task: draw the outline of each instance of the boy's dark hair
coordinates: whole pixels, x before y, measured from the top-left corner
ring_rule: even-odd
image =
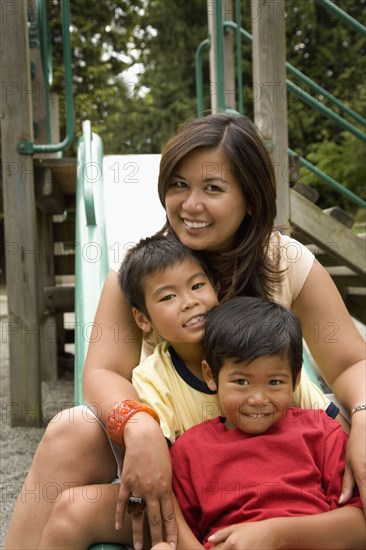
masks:
[[[233,359],[237,362],[250,362],[261,356],[268,355],[274,356],[279,355],[288,358],[293,378],[293,387],[295,387],[296,378],[302,367],[302,334],[299,320],[293,312],[276,303],[261,298],[251,297],[237,297],[225,303],[215,307],[209,312],[205,328],[204,342],[205,358],[211,369],[214,379],[217,384],[219,370],[227,359]]]
[[[212,278],[207,266],[200,256],[192,250],[185,246],[173,235],[164,235],[159,233],[147,238],[143,238],[131,248],[129,249],[124,258],[118,272],[119,283],[131,307],[134,307],[141,312],[150,320],[150,317],[145,305],[145,278],[153,275],[177,264],[181,264],[185,259],[190,258],[195,260],[200,264],[207,275],[212,282]]]

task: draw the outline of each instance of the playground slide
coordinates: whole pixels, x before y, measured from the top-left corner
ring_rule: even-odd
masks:
[[[90,124],[87,120],[83,126],[83,135],[80,139],[78,149],[78,167],[76,205],[76,236],[75,355],[75,403],[82,403],[82,371],[91,335],[91,330],[100,294],[106,276],[110,268],[117,269],[126,250],[142,237],[152,235],[164,225],[165,213],[158,198],[157,187],[160,155],[141,155],[103,156],[102,142],[98,136],[91,132]],[[304,353],[304,368],[312,381],[321,387],[307,356]],[[90,550],[113,550],[126,549],[122,546],[104,543],[92,546]],[[94,336],[98,338],[98,326]]]
[[[75,358],[75,402],[82,402],[81,381],[82,371],[91,334],[91,329],[102,286],[109,269],[118,269],[126,250],[142,237],[152,235],[164,225],[165,213],[160,203],[157,192],[157,183],[160,155],[143,155],[103,156],[102,143],[99,137],[90,131],[90,125],[88,121],[83,126],[84,133],[79,142],[78,151],[78,173],[76,201],[76,278],[75,313],[76,317]],[[94,337],[98,337],[98,326]]]

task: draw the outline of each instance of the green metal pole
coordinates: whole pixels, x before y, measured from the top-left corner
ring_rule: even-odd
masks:
[[[288,71],[296,76],[304,83],[308,85],[322,95],[327,99],[333,104],[337,106],[342,112],[346,113],[353,118],[362,125],[366,125],[366,119],[361,115],[349,107],[331,94],[326,90],[288,62],[286,62],[286,67]],[[252,44],[252,37],[250,33],[245,30],[246,29],[240,28],[240,34],[245,41]],[[224,28],[232,28],[237,30],[237,24],[231,21],[224,21]]]
[[[366,27],[361,24],[347,13],[341,9],[330,0],[316,0],[317,3],[327,10],[334,14],[340,19],[348,25],[364,36],[366,36]]]
[[[351,191],[345,187],[336,180],[315,166],[310,162],[306,159],[298,154],[293,150],[289,148],[288,151],[291,156],[297,157],[301,165],[316,175],[330,186],[337,190],[341,194],[348,198],[352,202],[358,206],[362,208],[366,208],[366,201],[356,195]]]
[[[47,153],[59,152],[65,150],[72,142],[74,138],[75,128],[75,120],[73,96],[73,85],[71,59],[70,22],[70,13],[69,0],[61,0],[62,16],[62,30],[63,46],[64,68],[64,83],[66,110],[66,135],[63,141],[57,144],[53,144],[39,145],[27,140],[22,140],[17,143],[17,151],[22,154]]]
[[[244,114],[244,107],[243,84],[242,62],[241,41],[241,36],[240,32],[241,24],[241,0],[235,0],[235,17],[237,26],[236,27],[236,53],[237,87],[237,101],[238,109],[239,113]]]
[[[304,83],[308,85],[318,93],[322,95],[327,99],[333,104],[337,106],[342,112],[346,113],[353,118],[362,125],[366,125],[366,119],[331,94],[326,90],[289,63],[286,63],[286,67],[288,71],[296,76]]]
[[[346,120],[335,113],[327,107],[292,82],[286,79],[286,84],[288,89],[293,93],[299,97],[302,101],[313,107],[327,116],[328,118],[332,120],[339,126],[350,132],[354,135],[359,139],[366,142],[366,134],[357,128]]]
[[[196,85],[197,107],[197,116],[202,117],[204,112],[203,99],[203,88],[202,65],[202,53],[205,48],[208,49],[210,46],[210,40],[207,38],[200,43],[196,50],[195,57],[195,65]]]

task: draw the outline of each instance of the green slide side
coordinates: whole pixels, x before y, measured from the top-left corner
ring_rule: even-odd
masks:
[[[75,403],[82,403],[82,371],[86,356],[88,345],[91,338],[91,330],[101,290],[109,268],[108,263],[103,204],[103,148],[101,139],[95,134],[91,132],[90,122],[86,120],[83,124],[83,136],[79,139],[76,202],[76,242],[75,246],[76,254],[75,277]]]
[[[109,268],[108,261],[103,206],[103,148],[101,139],[91,131],[90,121],[86,121],[83,125],[83,135],[78,142],[78,160],[76,206],[76,236],[75,297],[75,403],[82,403],[82,371],[86,356],[88,345],[91,338],[91,330],[101,290]],[[127,550],[125,546],[101,543],[89,548],[95,550]]]

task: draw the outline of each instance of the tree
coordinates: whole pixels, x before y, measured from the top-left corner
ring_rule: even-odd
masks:
[[[199,0],[181,1],[151,0],[146,3],[146,8],[140,22],[140,29],[135,38],[136,49],[139,53],[136,60],[145,67],[137,83],[134,107],[127,116],[127,126],[120,134],[125,136],[121,152],[131,151],[140,153],[159,152],[169,137],[174,134],[178,126],[183,120],[196,115],[195,65],[194,58],[196,47],[207,35],[206,1]],[[208,75],[208,64],[205,71]]]
[[[366,50],[364,38],[355,30],[319,5],[315,0],[304,2],[297,0],[287,0],[287,60],[322,87],[360,113],[365,112],[365,104],[360,101],[359,93],[361,88],[360,83],[366,70]],[[341,142],[342,129],[323,115],[315,111],[289,93],[289,130],[291,146],[304,156],[308,153],[314,143],[326,141]],[[362,0],[356,3],[351,0],[341,0],[340,7],[355,19],[362,21],[366,14],[366,2]],[[340,115],[339,109],[333,107],[319,94],[312,92],[297,81],[296,83]]]
[[[130,45],[141,14],[144,0],[93,0],[70,1],[73,84],[75,106],[76,130],[80,135],[82,122],[87,118],[91,120],[94,131],[100,134],[104,140],[106,150],[110,152],[118,152],[110,129],[120,123],[120,112],[127,111],[132,92],[123,78],[123,73],[132,63],[129,55]],[[60,0],[48,0],[48,11],[53,41],[54,79],[53,90],[57,92],[60,100],[60,120],[64,120],[64,84],[61,24]],[[75,154],[75,150],[69,149],[66,154]]]

